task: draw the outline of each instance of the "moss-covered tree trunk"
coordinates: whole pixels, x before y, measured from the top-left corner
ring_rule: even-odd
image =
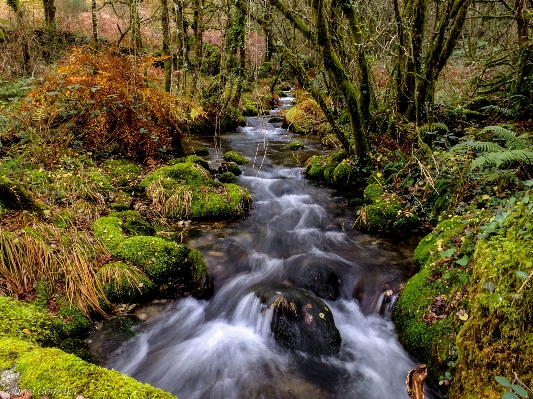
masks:
[[[56,25],[56,10],[55,1],[53,0],[43,0],[43,8],[44,14],[45,24],[48,29],[55,29]]]
[[[521,46],[518,64],[517,67],[517,73],[516,78],[511,88],[511,93],[514,99],[515,103],[514,105],[519,107],[522,111],[528,107],[530,108],[526,114],[528,117],[533,113],[531,109],[533,102],[533,42],[526,42]]]
[[[171,88],[172,59],[171,55],[170,42],[170,33],[169,20],[168,7],[167,0],[161,0],[161,22],[163,39],[162,42],[162,54],[166,57],[164,61],[164,81],[165,91],[170,92]]]
[[[92,30],[92,34],[93,46],[95,50],[98,50],[99,46],[98,23],[97,14],[97,4],[96,0],[91,0],[91,16]]]
[[[182,0],[176,0],[174,3],[174,15],[176,27],[177,55],[177,66],[178,74],[176,86],[185,90],[186,86],[186,70],[188,62],[188,58],[186,40],[185,31],[186,33],[186,25],[184,17],[184,8]]]
[[[131,46],[134,52],[140,51],[143,47],[141,33],[141,23],[138,5],[139,0],[129,0],[128,6],[129,8],[130,30],[131,34]]]
[[[436,29],[431,40],[422,65],[422,73],[417,76],[417,85],[415,97],[415,101],[409,105],[406,114],[410,116],[413,121],[416,118],[423,120],[428,117],[428,110],[432,107],[434,98],[435,84],[441,72],[453,51],[461,34],[467,14],[467,12],[473,0],[449,0],[445,5],[445,9],[440,11],[440,17],[437,23]]]
[[[194,74],[192,86],[191,95],[194,95],[196,88],[201,68],[202,61],[203,55],[203,12],[204,4],[203,0],[193,0],[193,22],[192,26],[194,34],[195,42],[195,53]]]

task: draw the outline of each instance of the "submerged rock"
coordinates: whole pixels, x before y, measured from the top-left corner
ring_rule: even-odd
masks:
[[[288,269],[289,279],[294,282],[298,286],[309,290],[319,297],[330,300],[335,300],[339,297],[340,288],[339,277],[331,266],[325,264],[314,259],[308,259],[301,261],[296,258],[294,264],[288,263]]]
[[[314,355],[333,355],[339,353],[341,342],[341,336],[335,325],[332,313],[326,304],[318,298],[303,289],[275,283],[255,285],[252,289],[255,294],[263,303],[272,308],[274,312],[271,324],[271,330],[276,340],[286,348],[302,351]]]

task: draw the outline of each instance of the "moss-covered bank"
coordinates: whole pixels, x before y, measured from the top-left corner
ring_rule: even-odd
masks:
[[[21,374],[19,385],[19,389],[28,389],[37,397],[48,395],[55,399],[70,399],[79,395],[92,399],[123,398],[170,399],[175,397],[159,389],[137,381],[132,378],[113,370],[109,370],[86,362],[75,356],[54,348],[43,348],[29,342],[10,338],[0,338],[0,369],[14,369]]]
[[[444,386],[448,388],[447,395],[452,398],[500,398],[504,388],[493,378],[498,375],[514,380],[514,373],[528,386],[533,386],[533,363],[531,355],[533,348],[533,328],[530,322],[533,317],[533,287],[531,280],[533,273],[531,235],[533,228],[533,207],[520,203],[492,216],[480,212],[446,220],[420,242],[414,254],[415,261],[420,267],[420,271],[408,281],[397,303],[393,317],[400,341],[419,361],[428,363],[430,372]]]

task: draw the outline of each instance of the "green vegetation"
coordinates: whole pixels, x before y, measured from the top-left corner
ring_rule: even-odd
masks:
[[[248,163],[248,160],[244,157],[235,151],[227,151],[224,155],[224,160],[228,162],[233,162],[239,165],[243,165]]]
[[[42,348],[28,342],[3,337],[0,341],[0,368],[8,369],[14,366],[16,371],[22,374],[19,383],[21,389],[28,389],[34,392],[54,392],[54,398],[63,399],[70,399],[74,394],[92,398],[108,398],[111,391],[114,398],[173,398],[175,397],[161,390],[139,382],[130,377],[121,374],[113,370],[108,370],[86,362],[75,356],[53,348]]]

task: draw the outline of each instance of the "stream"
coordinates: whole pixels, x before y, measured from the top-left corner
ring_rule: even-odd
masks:
[[[389,319],[391,307],[401,287],[413,272],[411,255],[419,237],[404,238],[369,235],[353,230],[354,210],[346,206],[346,200],[332,190],[310,184],[303,176],[303,165],[309,156],[328,152],[312,137],[295,136],[276,122],[268,122],[279,110],[269,117],[247,117],[247,126],[215,138],[205,138],[204,146],[210,148],[212,165],[228,150],[236,150],[250,159],[236,183],[249,189],[254,201],[250,217],[236,222],[199,225],[189,231],[183,242],[201,251],[215,282],[215,294],[208,300],[187,298],[160,305],[156,313],[140,326],[138,335],[107,356],[105,365],[173,393],[181,399],[212,399],[263,398],[282,399],[407,398],[405,383],[407,372],[417,365],[397,342],[393,324]],[[332,355],[313,355],[283,347],[275,340],[271,331],[272,309],[264,306],[250,288],[259,284],[274,282],[287,284],[291,273],[302,264],[325,263],[334,270],[340,281],[339,299],[332,301],[324,300],[331,312],[342,339],[340,353]],[[282,148],[294,139],[306,144],[303,150],[292,151]],[[290,106],[291,98],[286,97],[281,108]]]

